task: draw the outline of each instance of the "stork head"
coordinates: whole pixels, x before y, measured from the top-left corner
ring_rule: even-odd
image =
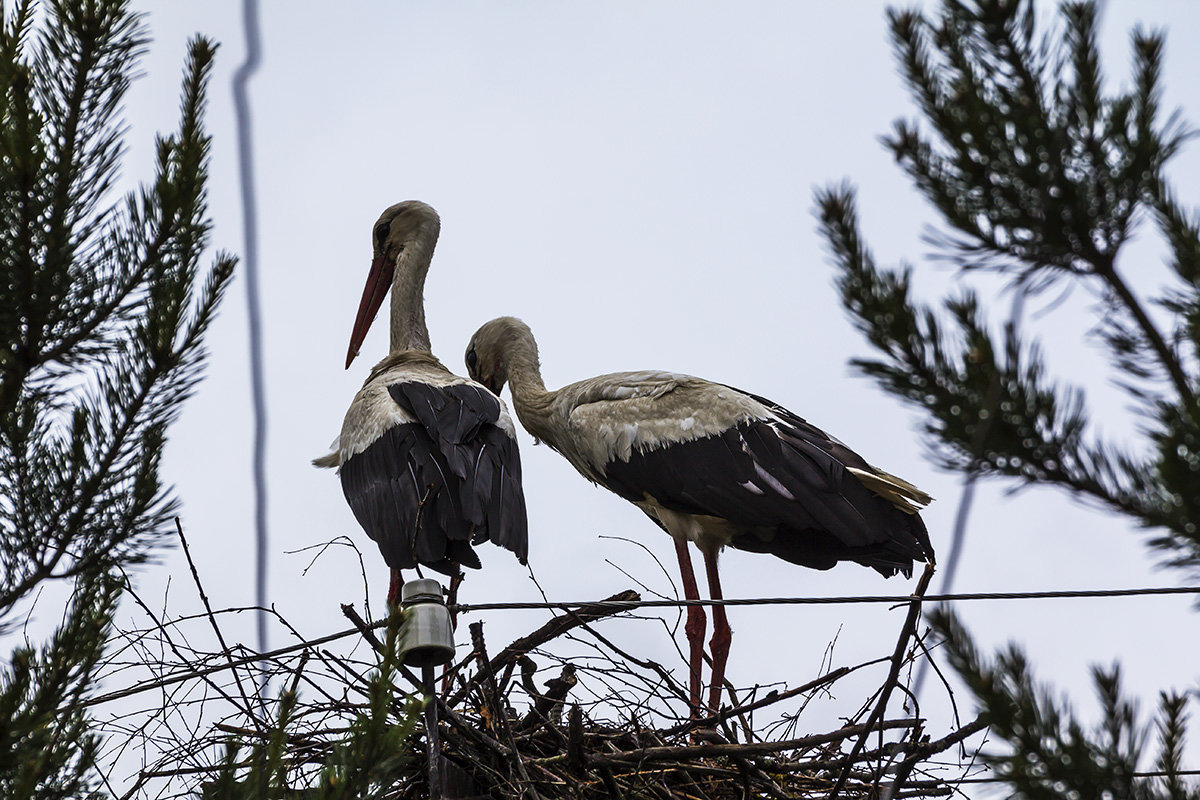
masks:
[[[471,338],[465,357],[469,376],[498,395],[509,379],[509,366],[514,358],[533,357],[533,368],[537,368],[536,344],[530,329],[522,320],[512,317],[501,317],[490,321],[481,326]]]
[[[347,369],[356,356],[392,284],[401,255],[418,243],[435,242],[440,228],[440,220],[435,210],[423,202],[412,200],[392,205],[384,211],[372,229],[373,259],[352,332],[346,362]],[[427,269],[428,258],[422,260]]]

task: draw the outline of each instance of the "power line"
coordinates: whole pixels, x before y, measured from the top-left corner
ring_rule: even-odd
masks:
[[[267,651],[268,639],[267,603],[268,545],[266,467],[267,416],[263,370],[261,308],[258,280],[257,214],[252,143],[252,122],[247,85],[261,62],[258,0],[243,0],[243,17],[247,57],[234,73],[232,84],[236,120],[244,241],[244,268],[247,292],[249,347],[254,418],[253,473],[255,501],[256,565],[255,571],[257,616],[257,648],[260,653]]]
[[[1175,776],[1179,777],[1200,776],[1200,769],[1183,769],[1173,771],[1159,770],[1132,772],[1127,775],[1131,778],[1140,779],[1161,778]],[[967,777],[942,781],[943,784],[953,785],[966,784],[982,784],[1013,783],[1015,778],[1007,776],[992,776],[982,777]]]
[[[892,603],[969,601],[974,600],[1009,600],[1098,598],[1167,595],[1200,594],[1200,586],[1188,587],[1156,587],[1129,589],[1091,590],[1068,590],[1029,592],[986,592],[930,595],[920,598],[905,595],[789,598],[760,598],[686,601],[682,600],[610,601],[467,604],[458,604],[452,607],[457,612],[496,610],[543,609],[571,611],[583,606],[597,607],[614,606],[624,610],[655,607],[683,607],[689,605],[719,605],[733,606]],[[268,652],[262,652],[206,667],[181,671],[106,694],[85,699],[78,707],[92,706],[255,662],[265,661],[362,633],[358,628],[350,628],[310,640],[306,640]],[[385,627],[387,619],[375,621],[368,626],[373,629]]]
[[[628,601],[616,600],[570,602],[511,602],[468,604],[456,604],[451,609],[462,614],[477,611],[550,609],[567,611],[583,606],[629,609],[686,607],[694,605],[707,606],[814,605],[841,604],[891,604],[910,603],[915,600],[924,603],[981,600],[1019,600],[1097,598],[1166,595],[1200,594],[1200,586],[1185,587],[1158,587],[1115,589],[1071,590],[1054,590],[1023,592],[976,592],[927,595],[920,597],[909,595],[832,596],[826,597],[782,597],[711,600],[683,600],[673,599]]]

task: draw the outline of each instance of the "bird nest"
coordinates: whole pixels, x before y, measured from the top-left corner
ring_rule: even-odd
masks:
[[[394,643],[347,606],[342,607],[353,629],[261,656],[223,648],[206,653],[174,647],[187,667],[162,669],[156,679],[88,702],[101,704],[151,688],[162,694],[161,706],[99,718],[123,743],[120,754],[140,753],[142,766],[126,796],[177,797],[212,792],[219,778],[243,782],[263,771],[270,752],[279,798],[312,789],[330,774],[330,764],[347,758],[346,740],[373,704],[385,715],[384,726],[407,734],[396,746],[381,798],[556,797],[665,798],[901,798],[949,796],[970,771],[971,758],[963,743],[984,727],[980,720],[935,731],[920,715],[888,712],[890,697],[908,694],[899,677],[923,651],[917,631],[920,602],[914,599],[892,652],[861,664],[828,669],[799,685],[741,690],[727,684],[727,702],[718,713],[700,714],[688,705],[688,691],[671,669],[627,651],[605,633],[609,619],[630,617],[660,624],[661,620],[629,611],[640,597],[629,590],[592,605],[573,607],[490,656],[482,621],[470,624],[471,652],[435,679],[432,697],[421,677],[396,664],[386,674],[388,697],[381,707],[374,689]],[[816,732],[801,728],[800,710],[852,674],[868,675],[886,672],[875,690],[836,729]],[[254,694],[256,675],[286,689],[270,702]],[[334,653],[327,644],[337,638],[370,647],[364,655]],[[157,621],[154,631],[170,639],[173,625]],[[435,717],[436,748],[430,760],[429,725]],[[130,631],[130,641],[149,642],[147,631]],[[580,657],[578,645],[586,640],[589,651]]]
[[[629,591],[556,618],[489,659],[481,622],[471,624],[472,653],[452,671],[454,689],[435,701],[440,716],[440,781],[446,797],[559,797],[820,798],[937,797],[951,794],[962,770],[949,780],[933,776],[930,763],[984,728],[978,720],[931,740],[924,720],[914,717],[888,718],[884,712],[903,666],[912,658],[919,602],[914,602],[892,657],[829,671],[801,685],[759,694],[726,687],[734,702],[714,714],[670,718],[666,697],[687,709],[687,690],[656,662],[635,658],[598,633],[592,625],[639,596]],[[857,717],[833,731],[798,735],[795,717],[776,720],[773,737],[755,729],[752,718],[797,697],[807,699],[861,668],[882,663],[891,665],[885,683]],[[539,690],[532,677],[538,668],[529,654],[576,629],[586,629],[610,656],[582,667],[569,661]],[[413,773],[411,785],[397,792],[397,797],[429,797],[428,770]],[[585,671],[610,690],[572,700]],[[620,721],[612,721],[613,710],[624,712]],[[429,754],[416,743],[421,759]]]

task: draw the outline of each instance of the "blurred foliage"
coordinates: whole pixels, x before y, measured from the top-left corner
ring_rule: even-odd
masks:
[[[26,645],[15,650],[7,667],[0,671],[0,765],[0,796],[7,798],[87,798],[102,797],[93,767],[101,739],[90,731],[87,715],[72,710],[89,692],[109,634],[109,630],[121,593],[121,583],[103,575],[80,577],[76,593],[62,625],[40,653]]]
[[[0,55],[4,58],[0,150],[0,265],[0,498],[0,543],[0,621],[42,581],[76,578],[140,561],[168,529],[176,504],[158,476],[166,428],[196,385],[204,359],[204,336],[232,274],[235,259],[220,254],[196,291],[210,226],[205,203],[209,141],[201,123],[215,46],[199,38],[192,43],[185,71],[178,133],[158,139],[155,180],[122,199],[112,197],[123,150],[120,106],[146,42],[142,23],[125,2],[46,3],[36,29],[31,3],[18,4],[5,15]]]
[[[1019,648],[1009,645],[990,665],[981,658],[967,633],[952,613],[942,609],[930,614],[930,622],[943,638],[950,663],[985,709],[990,734],[1012,745],[1009,753],[982,752],[981,761],[1012,786],[1014,798],[1128,798],[1132,800],[1200,800],[1200,788],[1182,778],[1186,722],[1186,694],[1160,692],[1157,718],[1149,725],[1140,722],[1137,704],[1122,695],[1119,665],[1110,669],[1092,668],[1103,719],[1089,731],[1073,714],[1068,703],[1035,682],[1031,666]],[[1156,739],[1157,752],[1151,754],[1150,739]],[[1148,771],[1158,774],[1152,780],[1143,774]]]
[[[1138,29],[1132,33],[1133,71],[1128,91],[1107,92],[1097,45],[1097,8],[1094,3],[1064,2],[1050,30],[1041,31],[1032,0],[943,0],[932,14],[893,10],[887,16],[900,69],[921,113],[920,122],[899,121],[883,142],[945,224],[931,238],[938,260],[960,267],[963,287],[980,270],[1001,276],[1014,298],[1012,309],[990,307],[972,289],[962,288],[934,308],[912,297],[910,268],[888,269],[877,266],[860,233],[853,189],[846,185],[822,189],[817,196],[819,223],[839,271],[837,282],[844,306],[877,354],[853,363],[887,390],[920,409],[930,451],[939,465],[972,476],[1004,478],[1013,490],[1034,484],[1055,486],[1120,513],[1153,533],[1148,541],[1170,565],[1200,574],[1200,409],[1194,389],[1200,369],[1200,218],[1177,201],[1165,167],[1191,134],[1177,116],[1161,112],[1164,34]],[[1098,786],[1116,797],[1192,797],[1175,778],[1122,784],[1119,779],[1141,763],[1144,737],[1134,723],[1131,705],[1120,699],[1117,671],[1095,673],[1107,717],[1100,736],[1091,736],[1047,693],[1034,691],[1027,663],[1016,648],[1002,655],[994,666],[982,666],[961,626],[947,612],[934,618],[956,666],[1017,756],[993,757],[1018,797],[1098,797]],[[1048,374],[1040,342],[1019,327],[1022,301],[1050,290],[1080,290],[1095,299],[1096,319],[1079,337],[1091,336],[1111,363],[1110,379],[1126,394],[1137,416],[1141,441],[1118,443],[1103,436],[1086,408],[1084,389]],[[1142,295],[1152,270],[1119,257],[1136,230],[1152,223],[1169,252],[1166,281],[1149,300]],[[1184,699],[1162,695],[1160,768],[1176,771],[1184,721]]]
[[[1001,335],[993,334],[975,293],[967,289],[944,302],[942,314],[910,297],[910,269],[879,269],[860,237],[852,189],[828,188],[817,195],[821,227],[839,268],[838,289],[854,321],[883,358],[855,360],[854,364],[889,391],[926,410],[925,426],[935,458],[945,468],[1060,486],[1163,531],[1150,541],[1180,566],[1200,566],[1200,538],[1193,506],[1200,497],[1200,410],[1194,392],[1200,331],[1200,239],[1196,215],[1178,207],[1163,168],[1187,135],[1175,119],[1159,120],[1162,35],[1134,33],[1135,86],[1128,94],[1101,95],[1094,5],[1066,4],[1062,12],[1062,31],[1036,37],[1032,2],[944,2],[940,19],[932,22],[911,11],[889,14],[895,48],[929,130],[901,121],[884,141],[922,194],[940,211],[948,229],[936,237],[941,254],[967,271],[985,269],[1004,275],[1015,292],[1034,293],[1070,281],[1099,299],[1094,334],[1112,360],[1114,380],[1147,415],[1151,456],[1136,455],[1101,437],[1090,422],[1082,389],[1047,377],[1040,346],[1009,321]],[[1117,270],[1118,252],[1142,219],[1153,219],[1172,250],[1173,282],[1149,308]]]
[[[221,253],[207,270],[199,266],[209,235],[206,188],[209,141],[202,123],[215,46],[202,38],[192,41],[184,72],[178,131],[158,140],[154,180],[122,198],[115,194],[126,128],[119,112],[148,40],[141,20],[124,0],[51,1],[38,5],[27,0],[4,4],[0,26],[0,477],[0,631],[12,631],[14,617],[50,582],[73,581],[74,592],[60,628],[43,648],[19,647],[0,676],[0,794],[7,798],[96,797],[102,779],[93,769],[99,741],[79,703],[91,693],[124,583],[115,576],[162,544],[176,502],[158,474],[167,428],[196,385],[204,362],[204,337],[232,275],[235,259]]]
[[[384,798],[395,782],[425,768],[415,759],[411,737],[421,719],[422,701],[414,696],[399,704],[394,682],[400,662],[397,650],[401,614],[394,614],[377,668],[366,677],[366,704],[314,771],[311,760],[302,756],[305,741],[290,734],[298,699],[297,691],[303,667],[297,670],[293,684],[280,697],[278,716],[268,733],[251,741],[247,749],[245,739],[230,739],[218,776],[201,786],[201,797],[225,800],[280,800],[300,797],[310,800],[342,800]]]

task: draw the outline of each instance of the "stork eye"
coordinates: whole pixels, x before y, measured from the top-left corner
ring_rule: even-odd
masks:
[[[476,365],[478,360],[477,354],[475,350],[471,349],[466,356],[466,362],[469,368],[473,369]]]
[[[382,249],[385,245],[390,231],[390,225],[386,224],[380,224],[375,231],[375,240],[378,247]]]

